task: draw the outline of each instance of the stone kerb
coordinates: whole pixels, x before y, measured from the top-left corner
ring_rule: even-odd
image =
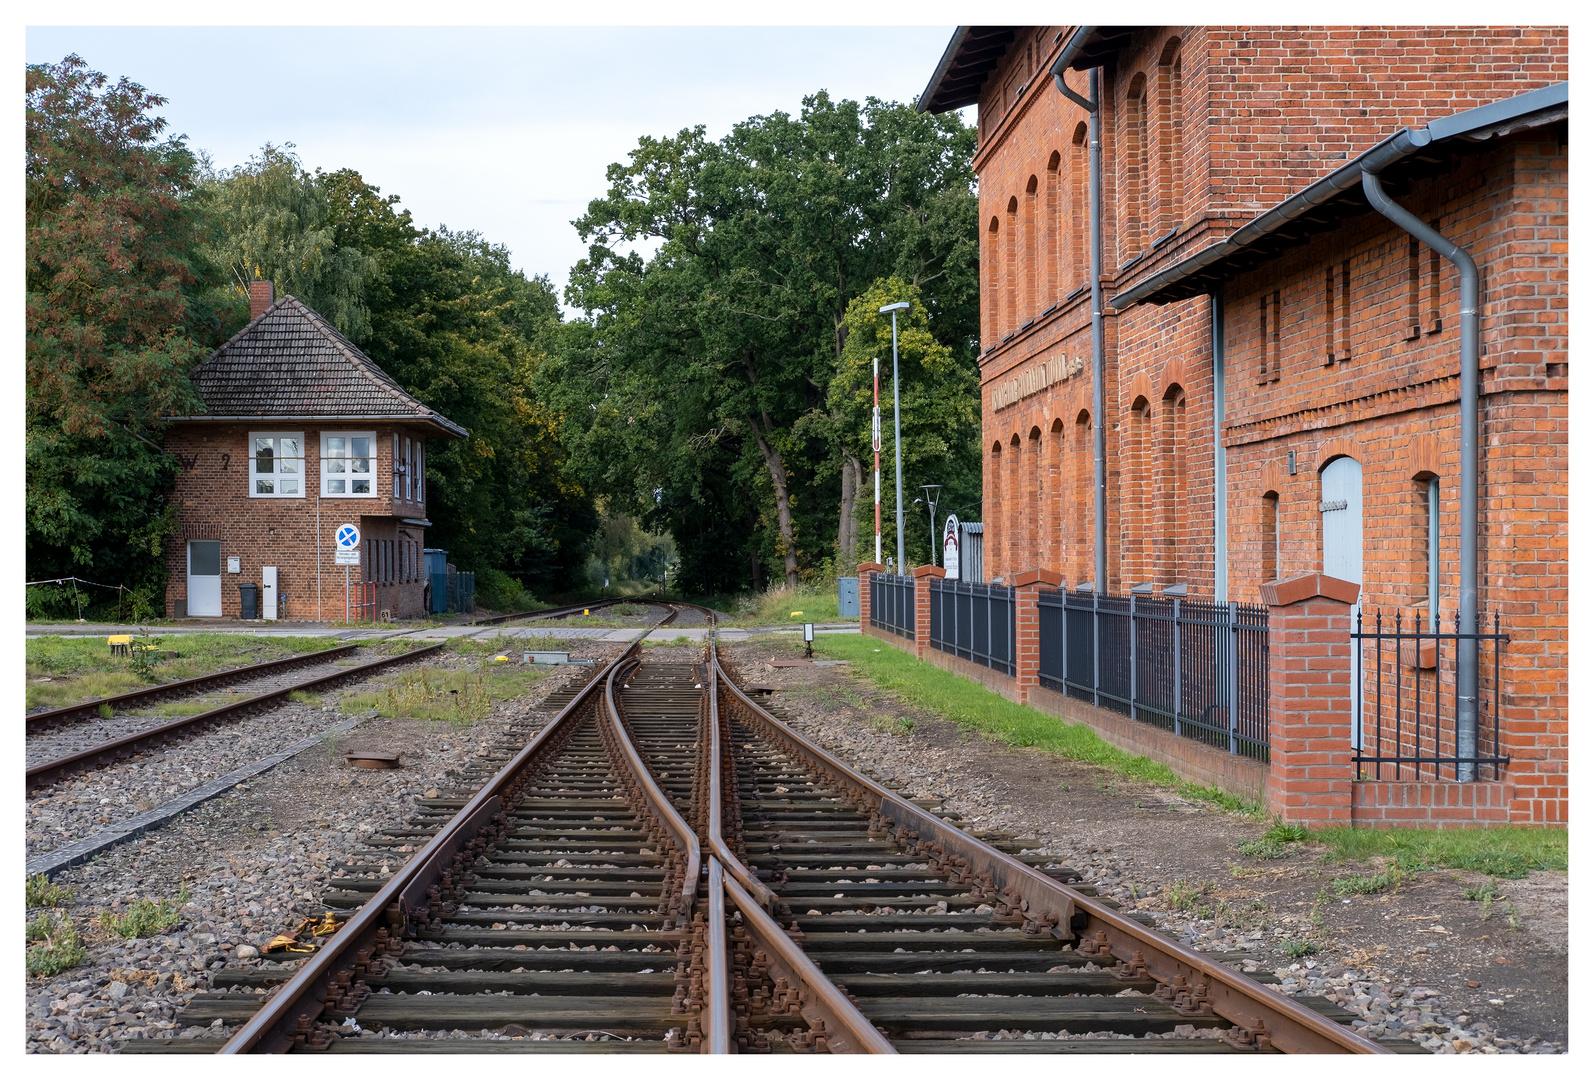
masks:
[[[912,571],[915,593],[915,608],[914,612],[915,638],[913,644],[914,655],[922,661],[931,650],[931,616],[930,581],[945,578],[945,569],[932,565],[914,567]]]
[[[1262,585],[1263,600],[1269,607],[1269,708],[1271,763],[1266,786],[1267,809],[1284,820],[1323,825],[1351,823],[1353,815],[1354,768],[1351,732],[1353,676],[1350,609],[1359,594],[1359,585],[1321,574],[1310,574]]]
[[[1057,588],[1062,582],[1061,573],[1041,568],[1032,568],[1020,572],[1013,577],[1015,593],[1015,679],[1016,699],[1022,703],[1027,703],[1038,684],[1039,630],[1038,593],[1043,588]]]

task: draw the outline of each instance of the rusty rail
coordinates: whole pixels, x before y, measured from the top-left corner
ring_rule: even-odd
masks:
[[[937,869],[943,868],[980,881],[997,896],[996,913],[1022,916],[1028,931],[1074,941],[1076,951],[1126,972],[1139,967],[1162,984],[1205,984],[1212,1011],[1235,1025],[1229,1037],[1238,1045],[1300,1053],[1387,1054],[1391,1051],[1198,953],[1166,939],[975,838],[864,777],[800,735],[748,697],[722,669],[715,649],[710,662],[734,700],[765,734],[790,755],[808,762],[857,807]],[[757,919],[743,907],[744,918]],[[760,909],[749,895],[749,906]]]
[[[212,724],[234,720],[284,700],[292,693],[370,674],[379,669],[433,654],[446,647],[445,643],[412,650],[396,656],[386,657],[235,702],[45,762],[26,771],[26,787],[29,791],[52,784],[69,775],[110,765],[133,755]]]
[[[412,921],[430,916],[430,905],[441,901],[440,885],[451,874],[458,878],[484,845],[484,837],[508,829],[506,810],[518,796],[520,779],[529,774],[540,758],[557,750],[574,728],[576,719],[601,691],[612,693],[612,676],[640,650],[640,637],[592,680],[376,893],[218,1052],[223,1054],[282,1053],[307,1044],[313,1034],[313,1025],[329,1007],[336,1011],[341,996],[350,993],[350,980],[362,974],[374,959],[400,951],[403,932]],[[672,613],[655,625],[667,625]]]
[[[31,734],[56,724],[97,717],[101,708],[109,705],[113,711],[200,693],[208,689],[324,662],[347,655],[359,648],[359,643],[221,671],[31,714],[26,717],[26,731]]]

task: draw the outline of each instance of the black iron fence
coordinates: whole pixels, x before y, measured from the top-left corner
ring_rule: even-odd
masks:
[[[1265,606],[1206,602],[1146,595],[1123,597],[1062,590],[1039,590],[1039,682],[1052,690],[1235,754],[1268,761],[1268,615]]]
[[[910,639],[915,638],[915,603],[914,580],[905,575],[875,574],[870,577],[871,626],[889,631]]]
[[[1016,674],[1016,607],[1013,588],[1002,585],[932,578],[929,588],[930,614],[930,643],[934,648],[1009,675]]]
[[[1499,721],[1500,652],[1510,637],[1500,632],[1499,613],[1494,614],[1492,632],[1482,632],[1488,621],[1480,612],[1478,633],[1461,634],[1458,615],[1451,618],[1451,632],[1443,632],[1444,618],[1438,619],[1435,630],[1424,630],[1421,619],[1406,620],[1398,609],[1391,620],[1377,610],[1370,630],[1362,613],[1351,639],[1361,643],[1355,696],[1361,707],[1353,733],[1359,779],[1374,780],[1498,780],[1510,758],[1500,754]],[[1464,690],[1457,678],[1457,655],[1464,641],[1477,643],[1476,730],[1460,730]]]

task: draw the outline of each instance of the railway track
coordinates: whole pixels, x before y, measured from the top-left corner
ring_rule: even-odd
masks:
[[[447,643],[421,648],[337,670],[317,677],[301,680],[166,723],[139,727],[133,731],[29,765],[26,770],[26,789],[30,792],[53,784],[66,777],[108,766],[135,755],[184,738],[215,725],[232,721],[279,705],[295,692],[324,688],[337,683],[370,675],[386,668],[438,653]],[[322,662],[336,658],[330,654],[347,655],[351,648],[310,654]],[[156,690],[169,689],[182,684],[169,684]],[[193,692],[202,692],[216,687],[210,685]],[[246,669],[236,669],[229,675],[235,675]]]
[[[643,658],[636,644],[609,664],[478,790],[426,801],[414,821],[372,846],[383,851],[420,847],[396,873],[334,879],[328,901],[359,907],[344,928],[296,970],[227,970],[178,1017],[183,1026],[220,1021],[234,1030],[222,1052],[784,1052],[972,1052],[1377,1053],[1416,1047],[1376,1045],[1339,1023],[1326,1001],[1317,1011],[1173,942],[1065,882],[1066,868],[1042,868],[967,833],[831,758],[741,691],[711,644],[698,664]],[[139,1051],[218,1049],[216,1041],[172,1040]]]
[[[237,684],[347,657],[359,648],[359,643],[231,669],[102,698],[96,698],[76,704],[29,714],[26,718],[26,733],[31,736],[63,724],[100,717],[106,708],[114,713],[143,708],[165,701],[198,695]]]

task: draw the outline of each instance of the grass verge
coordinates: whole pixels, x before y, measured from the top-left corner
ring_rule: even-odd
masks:
[[[1501,826],[1447,830],[1334,828],[1311,831],[1310,840],[1328,846],[1327,858],[1332,861],[1353,860],[1366,861],[1379,856],[1397,860],[1407,870],[1432,869],[1458,869],[1478,872],[1501,878],[1521,878],[1533,869],[1568,870],[1568,830],[1523,826]]]
[[[223,670],[337,647],[347,643],[333,638],[291,637],[260,637],[244,634],[198,633],[150,639],[160,652],[177,654],[155,659],[149,678],[135,671],[131,657],[113,655],[104,637],[76,638],[45,636],[26,640],[27,708],[58,707]]]
[[[1182,781],[1169,767],[1111,745],[1086,725],[1070,723],[1008,700],[970,680],[919,661],[897,649],[865,635],[824,635],[814,641],[815,652],[831,658],[849,660],[854,670],[907,703],[945,717],[962,727],[974,729],[1014,746],[1037,748],[1069,759],[1103,767],[1120,776],[1175,789],[1179,794],[1230,810],[1257,816],[1261,806],[1219,789]]]

